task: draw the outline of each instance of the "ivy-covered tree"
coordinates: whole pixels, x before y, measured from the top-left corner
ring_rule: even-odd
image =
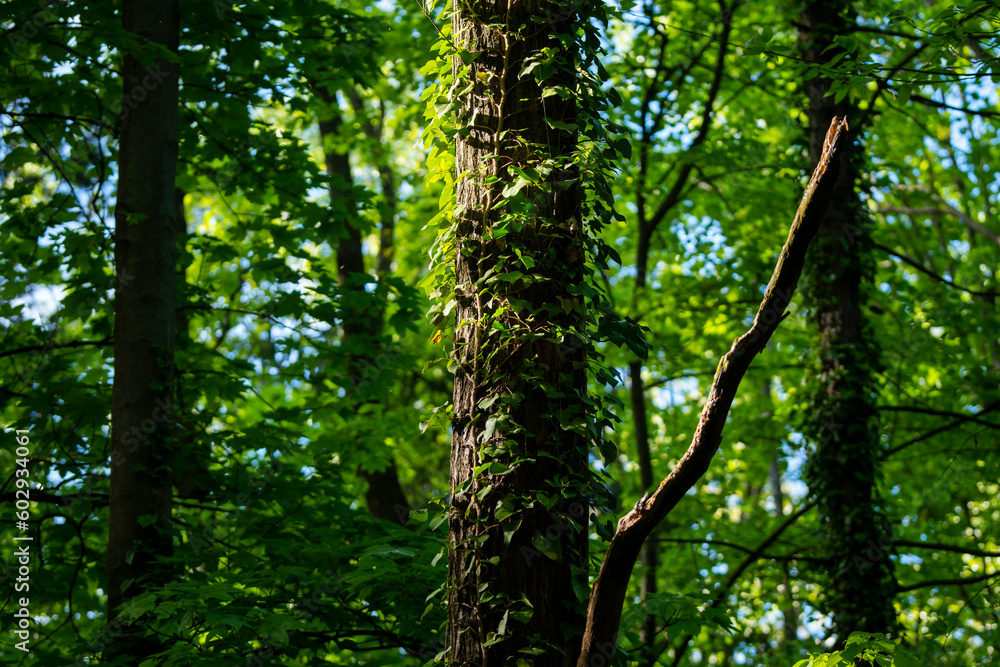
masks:
[[[445,309],[455,316],[453,359],[455,378],[451,471],[452,501],[449,521],[448,662],[459,665],[515,664],[519,659],[537,665],[572,665],[576,661],[583,622],[582,592],[586,585],[589,505],[588,444],[593,437],[592,400],[588,398],[587,318],[595,293],[589,288],[582,183],[587,175],[579,156],[578,137],[589,118],[578,111],[579,88],[588,84],[577,73],[576,7],[569,3],[528,0],[501,4],[482,2],[456,6],[451,33],[457,50],[455,80],[460,89],[455,152],[454,298]]]
[[[880,508],[879,483],[881,468],[877,382],[879,347],[868,321],[865,305],[870,297],[873,263],[870,225],[858,193],[860,167],[864,162],[862,139],[856,139],[850,157],[842,162],[837,193],[821,227],[807,264],[810,287],[809,313],[817,328],[817,341],[810,355],[819,363],[806,413],[805,433],[815,445],[804,476],[816,498],[825,541],[826,609],[832,613],[840,642],[856,631],[887,633],[895,628],[893,561],[887,555],[868,562],[859,556],[876,544],[887,551],[891,544],[891,527]],[[808,104],[808,155],[813,166],[820,161],[826,127],[833,116],[848,117],[852,122],[853,137],[864,137],[866,118],[844,97],[831,96],[831,80],[820,72],[821,66],[851,56],[841,45],[858,21],[848,3],[811,2],[804,5],[800,23],[806,61],[814,66],[805,82]]]

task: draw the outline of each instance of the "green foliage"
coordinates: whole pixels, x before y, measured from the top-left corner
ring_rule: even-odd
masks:
[[[605,537],[642,492],[624,368],[642,359],[654,481],[667,475],[688,444],[718,359],[751,316],[795,207],[805,175],[803,77],[821,71],[864,116],[864,214],[873,221],[867,339],[881,349],[880,362],[857,390],[876,396],[880,511],[888,525],[861,527],[874,543],[846,556],[853,567],[892,561],[900,641],[856,635],[836,653],[803,661],[832,627],[824,596],[829,554],[816,547],[823,528],[803,483],[806,435],[798,419],[814,403],[815,331],[797,303],[748,375],[712,468],[656,532],[658,593],[641,600],[638,575],[627,601],[620,642],[630,658],[655,648],[652,664],[848,664],[859,657],[880,664],[968,665],[995,661],[1000,460],[997,421],[998,131],[996,8],[990,2],[885,3],[859,5],[861,30],[838,39],[844,57],[819,69],[798,61],[794,9],[773,3],[651,2],[593,16],[564,39],[584,52],[579,90],[559,84],[560,53],[543,53],[527,66],[551,97],[580,95],[581,117],[550,123],[552,133],[577,133],[579,150],[561,155],[497,174],[496,242],[507,241],[504,265],[484,279],[482,288],[511,302],[482,328],[499,346],[540,333],[588,356],[590,415],[564,414],[567,432],[587,432],[599,480],[589,487],[595,533]],[[443,651],[449,408],[454,360],[442,360],[454,334],[455,187],[460,183],[450,145],[460,130],[453,113],[482,56],[454,44],[445,7],[404,5],[296,1],[289,3],[182,3],[179,199],[188,228],[179,237],[176,447],[173,563],[184,576],[135,598],[127,614],[150,612],[148,629],[170,639],[159,665],[425,664]],[[30,428],[32,497],[31,654],[0,645],[4,665],[98,664],[119,629],[107,626],[105,567],[115,279],[112,238],[121,91],[120,52],[136,38],[122,32],[114,3],[5,1],[1,23],[0,148],[0,413],[10,428]],[[569,167],[587,184],[585,275],[555,316],[582,315],[582,327],[527,327],[517,323],[517,297],[550,257],[514,242],[546,177]],[[511,478],[523,453],[503,452],[511,403],[483,395],[483,480]],[[394,463],[413,511],[406,528],[375,520],[366,509],[364,471],[384,470]],[[387,228],[395,238],[388,270],[369,270],[361,293],[339,283],[336,250],[350,223],[361,230],[368,266],[375,266]],[[348,151],[355,180],[348,201],[331,200],[323,149]],[[343,347],[345,312],[382,313],[385,330],[353,350]],[[0,537],[0,582],[10,614],[17,566],[10,531]],[[644,286],[637,287],[639,234],[664,204],[665,212],[650,235]],[[331,110],[343,121],[325,147],[315,126]],[[557,479],[536,501],[551,508],[565,489]],[[649,614],[663,631],[644,647],[640,631]],[[14,447],[3,447],[0,468],[17,470]],[[512,608],[503,629],[511,633],[524,619]],[[500,499],[502,519],[513,518],[517,504]],[[542,557],[558,556],[549,540],[537,541]],[[591,568],[599,561],[602,541],[593,538]],[[11,482],[0,489],[12,512]]]
[[[822,654],[811,654],[809,659],[798,661],[793,667],[835,667],[839,665],[855,665],[860,661],[885,667],[913,667],[924,664],[908,653],[898,650],[898,644],[890,640],[884,635],[855,632],[847,640],[845,650]]]

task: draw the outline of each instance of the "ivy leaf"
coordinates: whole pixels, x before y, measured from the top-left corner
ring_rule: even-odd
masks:
[[[495,432],[497,423],[497,417],[490,417],[487,421],[484,429],[479,438],[480,442],[483,443],[488,442],[492,437]]]
[[[518,194],[524,187],[531,185],[530,181],[520,176],[516,181],[516,182],[505,187],[501,194],[506,198],[511,198]]]
[[[557,561],[561,560],[561,543],[557,540],[550,540],[543,535],[538,534],[532,538],[532,545],[541,553],[552,560]]]

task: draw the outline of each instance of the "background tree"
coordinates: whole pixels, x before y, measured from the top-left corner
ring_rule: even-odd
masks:
[[[178,95],[178,68],[175,62],[179,29],[177,4],[129,1],[122,5],[122,27],[135,42],[126,50],[124,61],[117,200],[115,210],[115,275],[114,380],[112,389],[108,547],[108,622],[114,621],[122,603],[167,582],[172,574],[163,562],[172,554],[171,505],[173,492],[174,422],[175,269],[177,258],[177,211],[174,198],[177,155]],[[129,627],[106,655],[129,662],[143,661],[164,647],[157,639],[138,638],[145,634]]]
[[[872,268],[871,229],[856,191],[858,170],[864,159],[863,144],[856,142],[850,159],[843,161],[837,195],[825,219],[809,261],[810,295],[809,311],[819,333],[813,354],[820,362],[807,412],[804,432],[814,444],[804,476],[818,502],[817,508],[824,531],[827,579],[824,608],[833,614],[837,636],[842,642],[854,631],[889,633],[895,626],[893,562],[885,556],[865,563],[856,558],[873,544],[891,548],[891,529],[881,512],[878,491],[881,464],[875,375],[879,369],[879,349],[863,306],[869,297]],[[857,21],[848,3],[806,3],[801,16],[803,55],[808,64],[821,65],[851,57],[835,40],[849,35]],[[824,128],[835,115],[854,119],[854,136],[863,136],[865,118],[844,96],[838,103],[830,93],[831,81],[821,74],[807,73],[808,121],[808,146],[810,162],[817,165],[823,149]]]

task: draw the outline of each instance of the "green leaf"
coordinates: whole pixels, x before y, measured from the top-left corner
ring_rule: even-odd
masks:
[[[484,443],[489,441],[493,436],[496,430],[497,422],[497,417],[493,416],[487,419],[484,429],[479,438],[479,442]]]
[[[896,667],[920,667],[922,663],[913,655],[904,651],[899,651],[894,655],[893,666]]]
[[[535,535],[532,539],[532,545],[541,553],[552,560],[557,561],[561,560],[561,542],[558,540],[550,540],[546,537],[542,535]]]

